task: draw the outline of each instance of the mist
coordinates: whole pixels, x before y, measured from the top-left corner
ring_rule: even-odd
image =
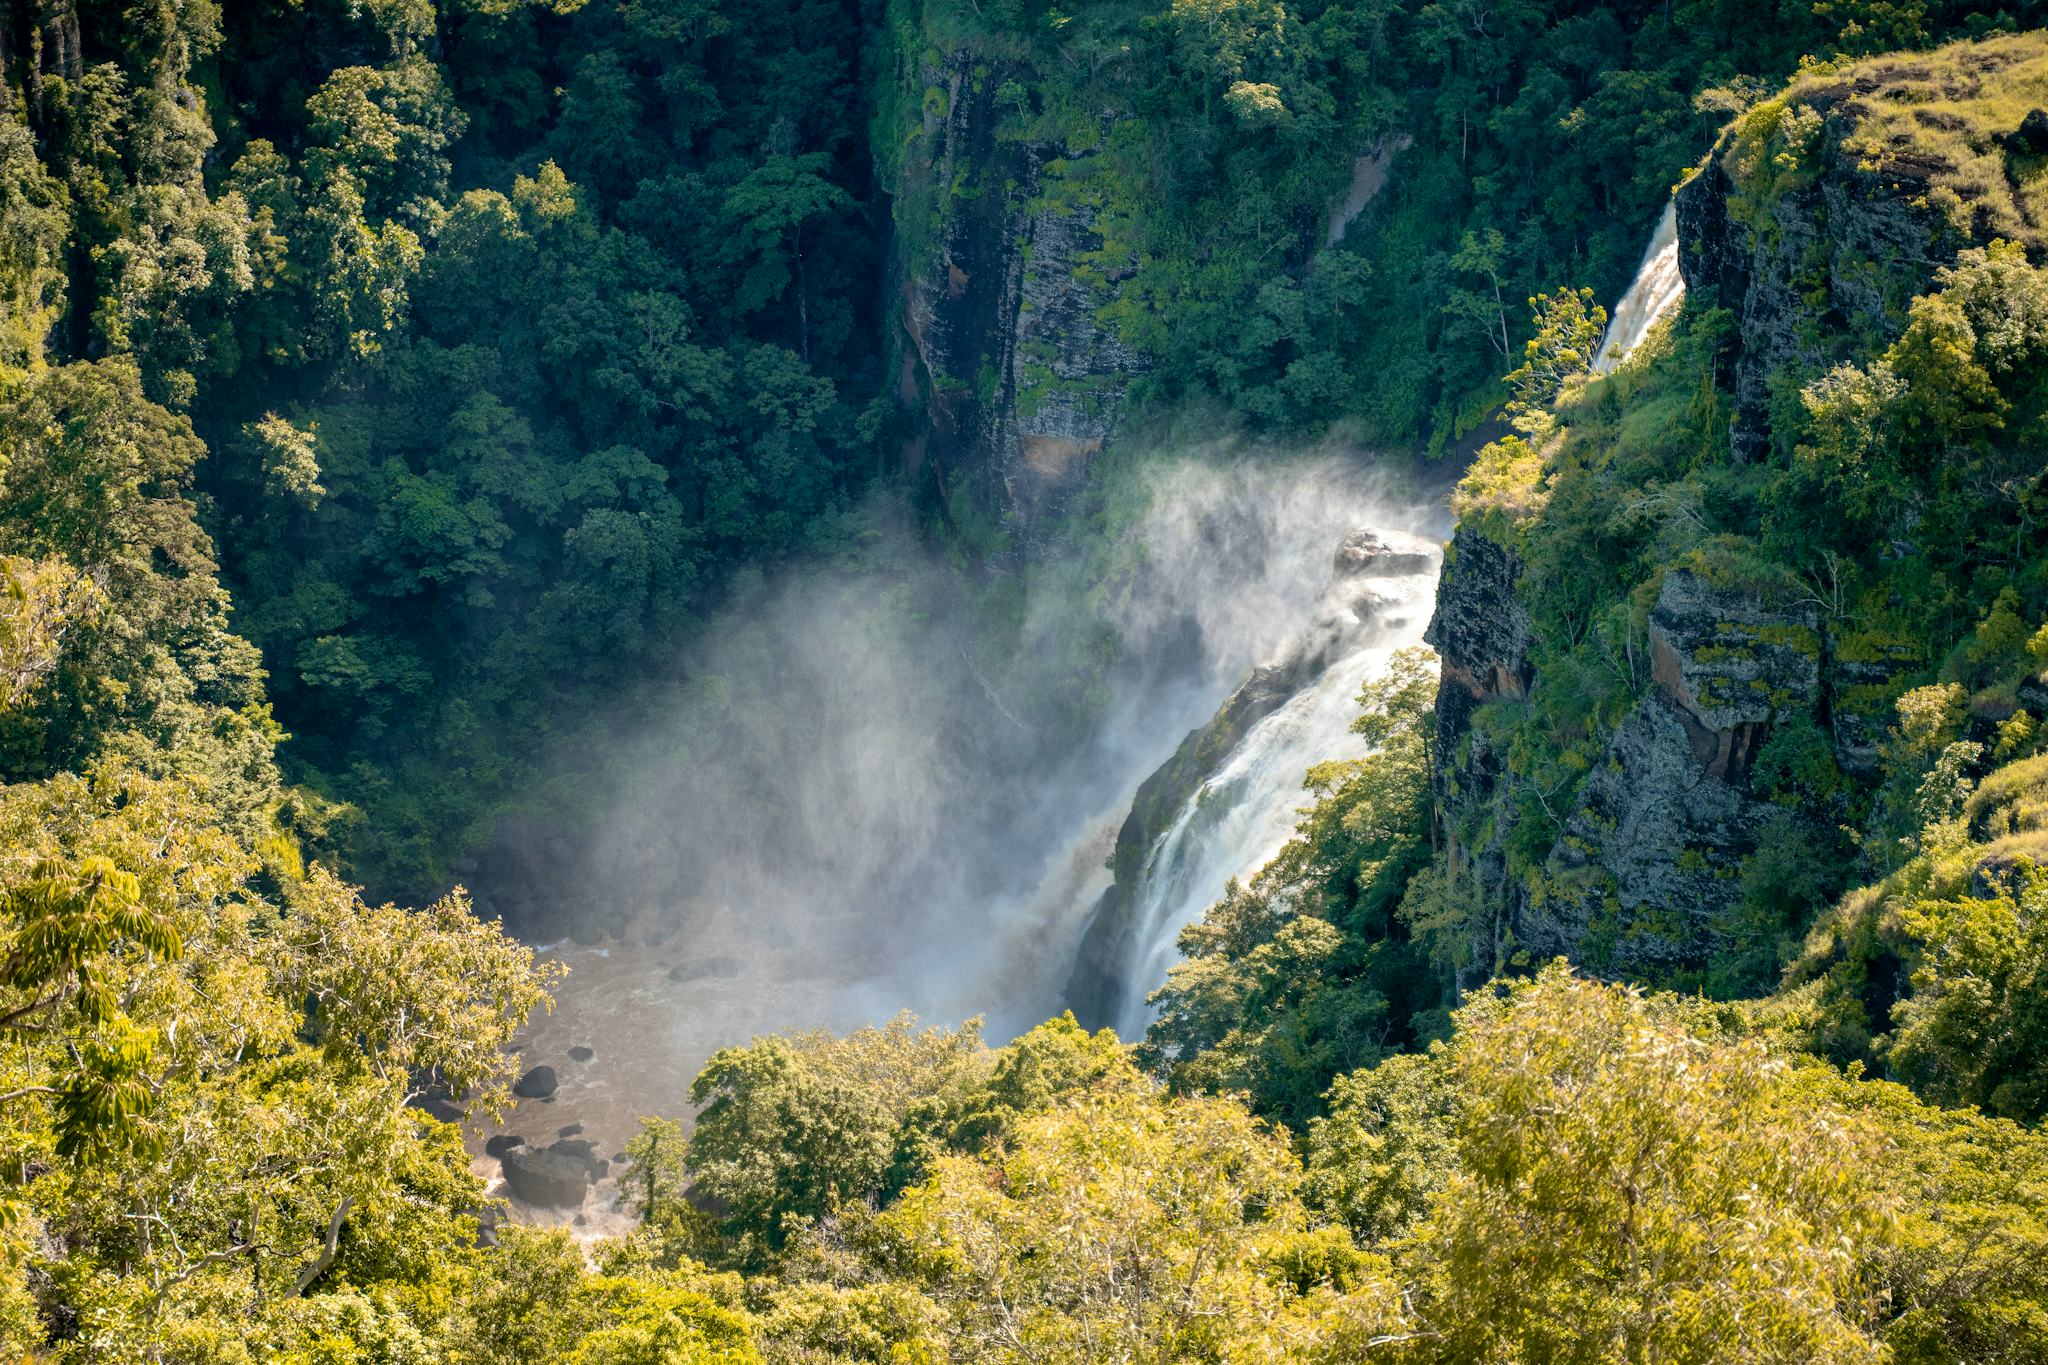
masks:
[[[861,563],[743,586],[723,620],[687,653],[678,682],[600,754],[563,758],[604,767],[611,799],[578,861],[568,916],[605,924],[555,951],[571,966],[558,1017],[538,1032],[636,1054],[635,1075],[612,1074],[609,1103],[675,1112],[677,1092],[711,1050],[769,1030],[859,1026],[907,1009],[936,1022],[981,1015],[998,1041],[1057,1012],[1087,918],[1110,877],[1104,863],[1136,787],[1258,664],[1286,649],[1315,615],[1344,534],[1362,526],[1440,535],[1444,513],[1352,457],[1260,458],[1204,452],[1200,457],[1138,461],[1103,493],[1105,516],[1071,553],[1018,574],[971,569],[927,551],[913,531],[873,518]]]

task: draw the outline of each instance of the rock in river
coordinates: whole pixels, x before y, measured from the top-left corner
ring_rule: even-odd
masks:
[[[582,1205],[589,1182],[589,1164],[587,1156],[553,1149],[538,1150],[522,1146],[505,1153],[500,1159],[509,1192],[513,1197],[528,1204],[545,1207],[573,1208]]]
[[[549,1099],[555,1094],[559,1084],[554,1068],[542,1064],[527,1071],[513,1087],[513,1094],[523,1098]]]

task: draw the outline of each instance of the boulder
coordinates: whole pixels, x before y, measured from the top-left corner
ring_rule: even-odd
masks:
[[[499,1158],[509,1194],[522,1202],[539,1207],[576,1208],[583,1203],[589,1182],[588,1159],[566,1152],[520,1146],[505,1153]]]
[[[513,1094],[522,1098],[549,1099],[556,1093],[559,1083],[554,1069],[546,1065],[539,1065],[526,1072],[513,1087]]]
[[[1434,555],[1422,544],[1393,545],[1379,532],[1366,528],[1353,531],[1346,536],[1333,560],[1333,572],[1340,578],[1370,578],[1405,577],[1428,572],[1434,565]]]
[[[524,1138],[515,1134],[497,1134],[488,1139],[485,1145],[486,1154],[495,1158],[500,1158],[513,1149],[524,1145]]]
[[[594,1056],[594,1051],[591,1047],[578,1045],[570,1048],[568,1054],[571,1060],[581,1063],[590,1061]]]
[[[597,1153],[595,1142],[587,1139],[571,1137],[555,1142],[547,1150],[552,1153],[582,1162],[589,1179],[593,1181],[603,1179],[609,1171],[610,1162]]]
[[[741,964],[737,959],[727,956],[717,956],[690,960],[678,964],[668,972],[668,980],[678,983],[710,979],[732,979],[740,974]]]
[[[582,1123],[572,1123],[561,1127],[558,1131],[558,1138],[572,1138],[582,1133],[584,1129]]]

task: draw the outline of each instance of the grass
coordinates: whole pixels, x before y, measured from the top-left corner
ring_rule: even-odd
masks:
[[[1748,146],[1770,141],[1789,111],[1803,106],[1849,121],[1841,146],[1865,170],[1908,190],[1918,185],[1925,204],[1945,214],[1961,233],[1981,242],[1997,236],[2026,244],[2033,253],[2048,249],[2048,158],[2009,151],[2004,141],[2034,108],[2048,108],[2048,33],[2035,32],[1951,44],[1930,52],[1898,55],[1813,67],[1779,98],[1750,112],[1729,150],[1731,175],[1757,174],[1754,156],[1746,165],[1736,160],[1749,131]]]

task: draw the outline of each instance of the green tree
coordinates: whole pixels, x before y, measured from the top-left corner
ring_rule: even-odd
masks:
[[[976,1022],[957,1032],[916,1028],[904,1014],[880,1029],[863,1029],[843,1039],[821,1033],[767,1038],[716,1053],[691,1085],[690,1102],[702,1106],[687,1149],[686,1165],[699,1196],[722,1209],[720,1224],[736,1262],[758,1269],[780,1250],[796,1225],[881,1194],[902,1139],[905,1116],[921,1103],[971,1085],[987,1068]]]
[[[1717,1357],[1732,1341],[1756,1359],[1854,1361],[1882,1359],[1882,1346],[1862,1327],[1868,1307],[1855,1260],[1883,1237],[1885,1208],[1871,1193],[1880,1140],[1847,1112],[1811,1104],[1786,1064],[1758,1043],[1726,1041],[1633,991],[1577,979],[1559,964],[1516,989],[1506,1008],[1465,1017],[1455,1046],[1457,1170],[1435,1195],[1412,1240],[1412,1255],[1429,1277],[1428,1316],[1446,1360],[1510,1356],[1604,1360]]]
[[[1025,1121],[1009,1150],[983,1158],[952,1157],[874,1222],[875,1249],[941,1307],[952,1358],[992,1361],[1216,1361],[1241,1358],[1295,1361],[1353,1359],[1369,1340],[1399,1334],[1407,1318],[1385,1262],[1310,1232],[1297,1195],[1301,1171],[1285,1143],[1230,1099],[1165,1099],[1133,1089],[1088,1096]],[[1289,1273],[1306,1265],[1320,1266],[1298,1285]]]

